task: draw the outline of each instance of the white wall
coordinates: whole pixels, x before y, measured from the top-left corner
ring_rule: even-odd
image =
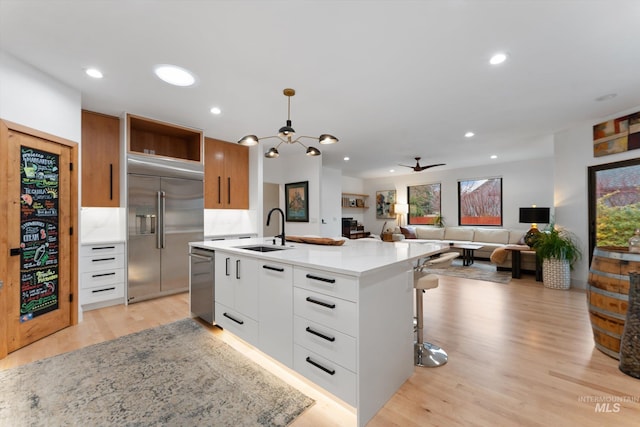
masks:
[[[640,149],[597,158],[593,156],[593,137],[592,131],[593,125],[634,112],[640,111],[640,105],[628,110],[580,124],[568,130],[556,134],[554,146],[555,179],[554,190],[554,201],[556,208],[556,223],[574,232],[580,241],[583,254],[583,258],[574,267],[572,274],[572,285],[581,288],[587,288],[589,256],[588,255],[588,167],[608,163],[636,158],[640,157]]]
[[[397,175],[384,178],[370,179],[363,181],[363,192],[369,195],[370,207],[364,214],[364,221],[365,229],[376,234],[380,233],[385,220],[376,218],[375,209],[375,197],[376,191],[389,190],[397,190],[397,203],[407,203],[407,186],[435,183],[441,183],[441,193],[442,213],[447,226],[458,226],[458,191],[457,186],[459,180],[498,177],[502,178],[503,210],[503,228],[527,230],[530,224],[519,224],[519,207],[526,207],[534,204],[538,206],[553,207],[554,161],[551,157],[518,162],[504,163],[460,169],[442,170],[432,170],[404,175]],[[395,220],[388,220],[387,227],[395,225]]]
[[[0,118],[79,143],[81,139],[81,93],[6,53],[0,51]]]
[[[324,167],[322,171],[321,201],[320,205],[321,217],[320,235],[326,237],[337,237],[341,235],[341,181],[342,175],[340,170],[333,169]]]
[[[309,215],[309,222],[286,222],[286,235],[321,235],[321,212],[320,208],[321,202],[322,164],[321,157],[310,157],[305,155],[305,151],[301,147],[295,146],[285,146],[280,149],[280,157],[273,159],[265,159],[263,163],[263,182],[279,183],[284,189],[284,184],[304,181],[308,181]],[[280,193],[284,195],[280,202],[280,208],[285,211],[284,191]]]

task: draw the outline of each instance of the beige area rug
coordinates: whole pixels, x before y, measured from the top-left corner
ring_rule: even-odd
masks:
[[[424,271],[440,275],[458,277],[470,279],[487,281],[505,284],[511,281],[511,271],[497,271],[495,265],[489,262],[476,260],[471,266],[462,266],[462,259],[455,259],[451,267],[443,269],[429,269]]]
[[[217,338],[193,319],[179,321],[8,370],[0,372],[0,426],[285,426],[315,402],[263,369]]]

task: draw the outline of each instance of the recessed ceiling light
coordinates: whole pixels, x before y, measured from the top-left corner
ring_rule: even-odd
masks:
[[[389,171],[390,173],[394,173],[395,171],[395,169],[390,169]]]
[[[349,161],[351,159],[347,156],[346,156],[342,159],[345,161]]]
[[[498,156],[496,155],[491,155],[490,158],[493,159],[497,159]]]
[[[612,99],[616,97],[618,95],[614,93],[609,93],[611,94],[608,94],[595,98],[596,101],[604,101]]]
[[[87,68],[85,71],[88,76],[98,79],[103,78],[103,75],[101,71],[95,68]]]
[[[193,85],[195,82],[195,78],[192,73],[185,69],[174,65],[163,64],[155,67],[154,72],[159,78],[167,83],[177,86],[184,87]]]
[[[211,113],[215,115],[217,115],[221,114],[221,109],[217,107],[212,107],[210,110]]]
[[[475,135],[474,132],[468,131],[470,132],[466,132],[464,136],[467,138],[470,138],[474,136]]]
[[[507,53],[498,53],[493,55],[490,59],[489,63],[492,65],[497,65],[501,64],[506,61],[507,57]]]

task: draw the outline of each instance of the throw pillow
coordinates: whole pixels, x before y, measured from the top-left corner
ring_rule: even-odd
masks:
[[[400,227],[400,229],[402,233],[406,239],[416,239],[416,235],[415,230],[413,227]]]
[[[526,233],[525,234],[524,233],[518,241],[517,244],[520,245],[526,245],[525,241]]]

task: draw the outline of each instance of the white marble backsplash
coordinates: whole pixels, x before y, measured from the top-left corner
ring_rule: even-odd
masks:
[[[80,243],[84,244],[105,242],[126,241],[126,208],[94,208],[82,207],[80,213],[80,220],[81,224],[80,237]]]
[[[258,230],[256,216],[256,212],[252,210],[220,209],[205,209],[204,214],[204,236],[226,236],[248,234],[257,234]]]
[[[126,208],[92,208],[82,207],[80,213],[81,225],[80,244],[86,244],[103,242],[126,241],[127,236],[126,223]],[[226,209],[222,210],[204,209],[204,236],[225,236],[258,234],[258,230],[255,210],[236,210]]]

